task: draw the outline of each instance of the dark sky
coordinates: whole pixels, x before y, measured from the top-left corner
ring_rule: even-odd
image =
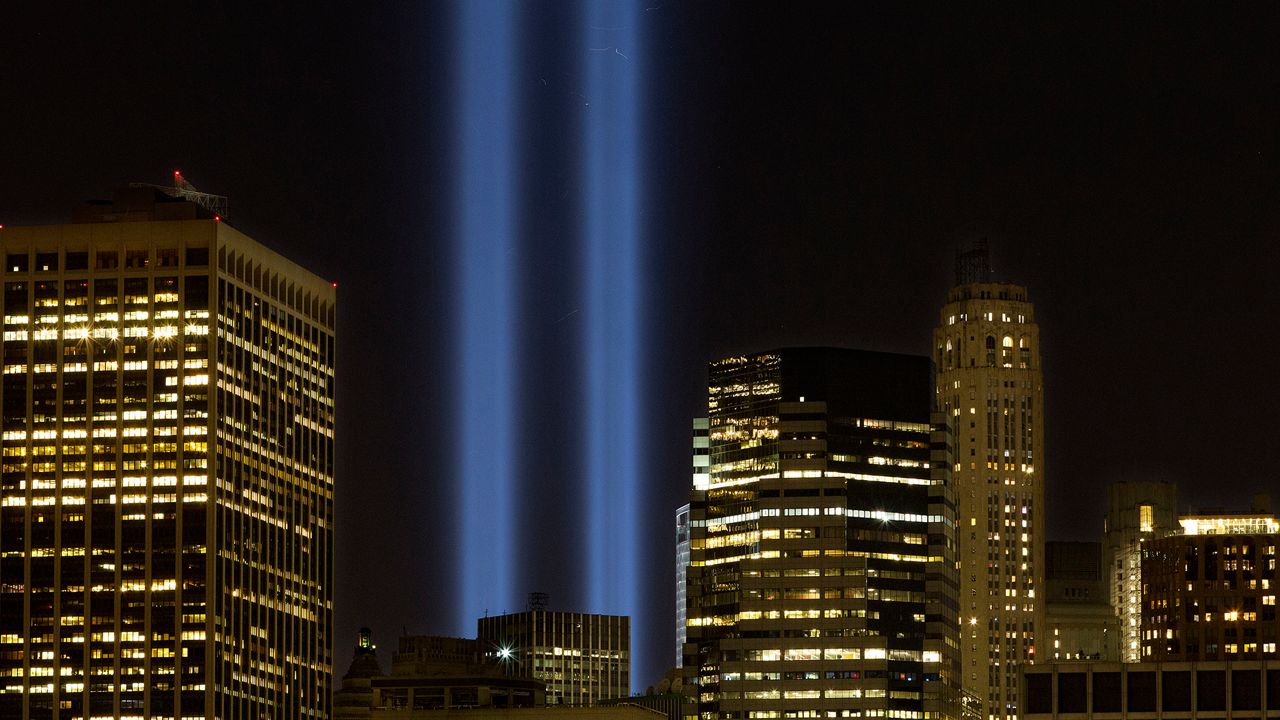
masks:
[[[705,400],[705,362],[722,354],[792,344],[824,344],[926,354],[958,247],[987,237],[998,278],[1028,285],[1044,340],[1050,538],[1093,539],[1100,530],[1106,485],[1120,479],[1176,480],[1184,506],[1245,506],[1254,491],[1280,491],[1273,460],[1277,372],[1280,87],[1276,16],[1185,12],[1149,2],[1044,15],[1033,9],[654,2],[633,59],[645,63],[647,301],[646,448],[645,567],[654,633],[639,642],[638,686],[655,680],[671,661],[673,513],[689,487],[689,420]],[[452,348],[453,93],[449,5],[213,4],[5,3],[0,7],[0,224],[63,221],[75,205],[129,181],[163,182],[176,167],[202,190],[230,195],[233,225],[339,284],[339,446],[336,518],[337,673],[344,673],[357,626],[371,623],[384,649],[401,633],[447,632],[453,615],[452,460],[455,447]],[[572,561],[578,524],[563,521],[580,481],[579,327],[561,319],[577,307],[576,254],[582,190],[577,172],[584,52],[572,5],[532,2],[524,7],[519,105],[522,109],[521,425],[522,536],[530,539],[518,586],[551,592],[553,606],[569,609],[587,595]]]

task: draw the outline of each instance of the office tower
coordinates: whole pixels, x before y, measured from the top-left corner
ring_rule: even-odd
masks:
[[[948,439],[942,417],[933,413],[932,368],[929,358],[829,348],[793,348],[723,359],[710,365],[708,394],[710,467],[706,487],[692,489],[685,673],[697,696],[702,718],[820,717],[954,718],[955,714],[956,579],[954,573],[954,501],[950,487]]]
[[[1118,661],[1120,654],[1119,621],[1111,607],[1102,559],[1102,544],[1086,542],[1046,542],[1045,569],[1047,659],[1056,661],[1077,660]]]
[[[478,638],[488,658],[500,661],[510,674],[535,678],[546,683],[546,704],[551,705],[589,705],[599,700],[630,695],[630,640],[629,617],[546,610],[544,599],[531,604],[531,609],[524,612],[485,617],[478,620]]]
[[[331,678],[331,582],[334,414],[334,292],[332,286],[228,226],[179,189],[130,188],[116,193],[114,201],[81,208],[72,224],[1,229],[0,246],[4,259],[2,421],[3,468],[0,492],[0,717],[9,718],[135,717],[328,718]]]
[[[675,667],[680,668],[683,662],[683,647],[686,637],[685,623],[686,613],[686,586],[687,568],[689,561],[689,545],[690,539],[689,516],[690,506],[686,504],[677,510],[676,519],[676,660]]]
[[[1141,661],[1141,637],[1142,595],[1141,572],[1143,543],[1151,540],[1180,532],[1177,517],[1176,486],[1170,482],[1117,482],[1108,489],[1108,508],[1104,530],[1104,548],[1110,603],[1122,626],[1121,659],[1128,663]]]
[[[1260,507],[1251,512],[1235,514],[1220,513],[1184,516],[1179,519],[1184,533],[1151,540],[1143,544],[1141,641],[1143,661],[1237,661],[1278,660],[1277,644],[1280,640],[1280,622],[1277,618],[1276,598],[1280,591],[1277,573],[1277,548],[1280,544],[1280,520]]]
[[[955,450],[954,479],[959,509],[961,652],[964,688],[984,703],[983,716],[991,720],[1017,717],[1019,665],[1035,661],[1042,653],[1040,631],[1044,627],[1043,562],[1045,541],[1043,395],[1038,329],[1025,287],[992,281],[985,243],[957,257],[957,286],[950,291],[934,336],[938,405],[948,415]]]
[[[687,568],[689,563],[690,517],[690,504],[685,504],[677,511],[676,594],[676,668],[683,667],[683,649],[686,638],[686,615],[687,601],[686,592]],[[692,423],[693,433],[692,480],[694,489],[704,489],[708,481],[709,456],[708,425],[708,418],[695,418]]]

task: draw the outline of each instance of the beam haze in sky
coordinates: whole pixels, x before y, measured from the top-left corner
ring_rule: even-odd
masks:
[[[458,592],[454,633],[474,634],[476,617],[486,608],[514,608],[514,503],[517,491],[513,460],[515,418],[518,412],[514,360],[517,332],[512,316],[519,248],[515,224],[519,189],[515,173],[514,78],[517,71],[517,5],[501,0],[465,0],[456,4],[459,110],[457,114],[458,160],[456,255],[459,308],[455,336],[457,345],[456,412],[461,428],[456,461],[458,557],[454,558]]]
[[[585,222],[582,235],[584,308],[586,328],[584,342],[587,453],[585,525],[590,612],[631,615],[633,629],[645,627],[638,614],[640,587],[638,523],[644,520],[640,495],[640,406],[643,371],[640,355],[642,273],[640,212],[642,188],[640,145],[641,121],[637,102],[642,52],[639,46],[641,9],[637,3],[593,0],[584,6],[581,29],[587,42],[587,108],[584,133]]]

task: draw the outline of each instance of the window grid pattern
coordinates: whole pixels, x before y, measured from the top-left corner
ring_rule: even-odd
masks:
[[[955,442],[954,475],[959,504],[961,650],[965,690],[980,699],[986,720],[1015,720],[1018,716],[1018,671],[1023,665],[1051,658],[1051,649],[1042,635],[1045,628],[1044,579],[1043,388],[1037,326],[1026,289],[1018,285],[980,282],[952,288],[934,335],[938,406],[947,414]]]
[[[331,669],[331,583],[333,464],[333,298],[330,286],[222,224],[207,221],[7,229],[4,240],[3,343],[0,526],[0,714],[4,718],[187,718],[328,717]]]

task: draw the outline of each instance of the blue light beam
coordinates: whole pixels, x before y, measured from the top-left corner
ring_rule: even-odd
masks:
[[[474,633],[476,620],[488,607],[504,611],[517,605],[513,589],[514,561],[513,500],[517,493],[513,469],[513,431],[516,414],[513,360],[516,330],[512,319],[517,245],[514,219],[516,210],[514,74],[517,67],[516,36],[518,6],[503,0],[457,0],[458,55],[457,95],[460,101],[456,131],[459,150],[457,198],[457,236],[458,308],[456,335],[458,340],[456,416],[461,424],[456,470],[459,545],[457,551],[455,576],[459,578],[455,632],[464,637]]]
[[[592,612],[630,615],[633,638],[645,638],[648,631],[642,603],[642,569],[638,525],[644,514],[640,494],[640,402],[643,380],[640,358],[643,283],[639,210],[643,196],[638,97],[643,50],[640,46],[641,5],[630,1],[587,0],[582,18],[588,82],[585,139],[586,214],[583,236],[585,338],[587,463],[586,474],[586,538],[589,596]],[[632,642],[633,658],[641,643]]]

